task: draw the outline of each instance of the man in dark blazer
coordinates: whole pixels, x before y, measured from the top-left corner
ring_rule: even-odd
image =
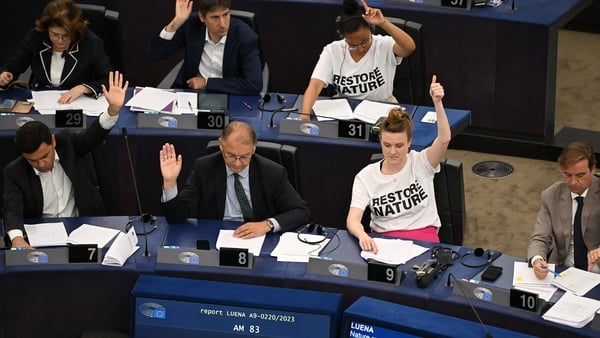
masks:
[[[184,62],[172,86],[174,88],[186,88],[241,95],[256,95],[262,90],[262,69],[258,47],[258,37],[250,27],[238,19],[230,17],[230,0],[200,0],[198,13],[192,13],[192,1],[186,0],[176,0],[176,14],[169,24],[156,36],[151,40],[146,50],[146,57],[151,60],[163,60],[175,54],[181,47],[185,47]]]
[[[288,180],[286,170],[280,165],[255,153],[256,143],[256,134],[250,125],[235,120],[225,127],[219,140],[220,152],[211,154],[198,158],[184,188],[178,193],[177,180],[182,166],[182,155],[177,155],[172,144],[165,144],[160,152],[160,163],[163,180],[162,206],[168,223],[182,223],[190,217],[232,220],[242,220],[246,222],[235,230],[234,236],[241,238],[252,238],[269,232],[288,231],[310,222],[310,213],[304,202]],[[236,179],[240,180],[244,196],[240,198],[236,190]],[[252,216],[245,214],[243,204],[249,202]],[[239,198],[246,199],[243,203]]]
[[[76,134],[64,131],[53,135],[48,127],[39,121],[31,121],[18,128],[16,135],[16,145],[22,155],[4,167],[4,184],[2,213],[5,230],[12,243],[12,247],[30,248],[24,237],[23,218],[92,216],[106,214],[100,193],[95,187],[91,176],[86,167],[86,157],[95,147],[102,143],[118,119],[119,112],[123,104],[128,83],[123,84],[123,74],[109,72],[109,90],[102,86],[103,92],[109,104],[106,114],[103,114],[83,132]]]
[[[549,262],[564,266],[576,266],[577,260],[575,256],[576,246],[584,245],[586,253],[598,252],[600,245],[600,178],[594,175],[596,170],[596,160],[594,151],[588,143],[575,142],[566,146],[561,153],[558,160],[563,176],[563,180],[555,183],[543,191],[541,195],[541,207],[538,214],[536,223],[528,245],[527,256],[536,276],[541,279],[545,278],[548,272],[546,260],[549,254]],[[581,214],[581,229],[583,244],[578,244],[574,227],[574,219],[578,203],[575,199],[583,196],[583,208]],[[592,271],[600,272],[599,262],[588,255],[587,258],[582,256],[584,261],[582,268]]]

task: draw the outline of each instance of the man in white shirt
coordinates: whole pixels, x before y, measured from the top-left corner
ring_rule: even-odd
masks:
[[[4,182],[2,214],[5,230],[14,248],[31,248],[25,239],[23,218],[52,217],[68,217],[102,215],[106,212],[100,193],[93,182],[95,178],[91,177],[86,169],[87,156],[97,146],[103,143],[110,130],[116,123],[124,100],[128,82],[123,83],[123,74],[109,72],[109,90],[102,86],[103,92],[109,105],[106,113],[103,114],[83,132],[76,134],[64,131],[54,135],[47,126],[38,121],[32,121],[25,124],[18,129],[15,137],[17,148],[23,154],[4,167]]]

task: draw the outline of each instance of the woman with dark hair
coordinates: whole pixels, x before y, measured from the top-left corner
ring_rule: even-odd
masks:
[[[440,162],[445,155],[451,136],[451,131],[442,101],[444,90],[434,74],[430,88],[430,95],[433,101],[436,113],[438,133],[431,146],[421,151],[410,150],[412,135],[412,120],[402,109],[392,108],[380,126],[380,141],[384,159],[363,168],[355,177],[350,208],[347,218],[347,228],[358,240],[362,250],[377,252],[375,241],[366,233],[361,221],[365,209],[369,205],[371,212],[370,228],[373,232],[389,236],[434,242],[440,242],[437,232],[441,224],[437,210],[433,182],[434,176],[440,169]]]
[[[410,55],[415,50],[415,44],[413,40],[408,34],[385,18],[380,9],[368,7],[365,0],[361,0],[362,7],[354,0],[344,0],[343,11],[338,24],[338,30],[341,40],[335,41],[324,47],[304,95],[302,105],[301,118],[308,120],[313,106],[318,96],[325,87],[332,85],[337,93],[336,96],[385,102],[398,102],[392,93],[396,66],[402,62],[402,58]],[[389,35],[384,36],[372,34],[371,26],[378,26]]]
[[[70,103],[82,95],[88,95],[96,98],[102,95],[102,84],[109,85],[106,81],[107,75],[112,69],[109,59],[105,53],[102,40],[88,28],[79,6],[71,0],[53,0],[46,5],[40,18],[36,20],[35,27],[30,30],[22,40],[16,51],[9,61],[0,68],[0,86],[6,86],[14,80],[30,66],[32,74],[29,85],[33,89],[43,89],[66,90],[61,96],[58,102],[62,104]]]

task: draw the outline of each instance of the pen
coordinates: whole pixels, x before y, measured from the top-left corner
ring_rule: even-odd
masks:
[[[195,112],[193,107],[190,101],[188,101],[188,106],[191,112],[193,113]]]
[[[553,270],[549,269],[547,270],[554,275],[556,277],[560,277],[560,274]],[[547,266],[543,265],[541,265],[542,270],[543,269],[547,269]]]
[[[479,284],[481,282],[479,281],[474,279],[470,279],[462,278],[461,280],[465,282],[467,282],[475,284]]]
[[[251,105],[247,102],[245,101],[243,101],[241,102],[244,107],[250,111],[254,110],[253,109]]]

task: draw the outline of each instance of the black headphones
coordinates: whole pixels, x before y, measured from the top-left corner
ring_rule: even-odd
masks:
[[[338,16],[336,19],[336,31],[341,40],[344,38],[344,26],[348,23],[359,19],[364,21],[364,18],[360,15],[356,15],[352,16],[349,16],[342,19]],[[374,33],[375,29],[374,25],[369,25],[371,33]]]
[[[477,248],[473,251],[467,251],[461,258],[461,264],[464,266],[472,268],[480,268],[489,265],[493,260],[495,254],[494,251],[490,250],[489,249],[485,250],[482,248]],[[476,257],[481,257],[483,256],[485,251],[487,251],[487,259],[484,263],[476,264],[467,263],[465,262],[465,258],[472,254]]]
[[[310,223],[297,232],[297,236],[298,240],[304,243],[313,245],[321,243],[327,239],[328,234],[322,225],[315,223]],[[309,240],[300,234],[306,233],[310,234],[314,232],[318,235],[323,236],[323,237],[313,241]]]
[[[265,104],[269,103],[271,100],[271,96],[272,94],[268,93],[265,93],[262,98],[258,100],[257,107],[260,111],[267,112],[276,112],[281,110],[286,106],[287,102],[286,98],[282,94],[276,93],[273,94],[274,95],[276,95],[279,106],[278,107],[269,109],[265,108]]]

